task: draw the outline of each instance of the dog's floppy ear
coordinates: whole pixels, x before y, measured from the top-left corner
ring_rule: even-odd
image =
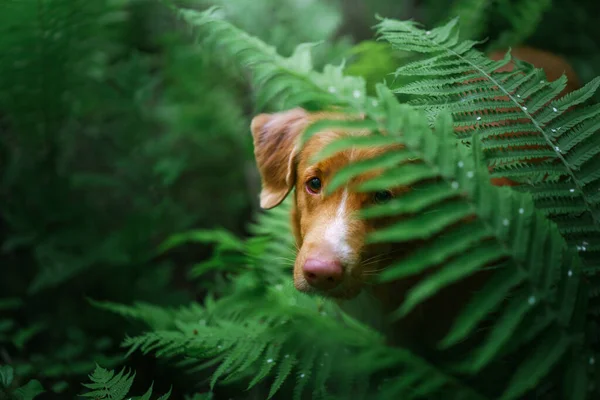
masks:
[[[270,209],[280,204],[291,190],[295,182],[295,158],[299,150],[298,141],[301,133],[308,123],[308,114],[304,109],[296,108],[288,111],[271,114],[261,114],[254,117],[251,124],[254,146],[254,152],[262,183],[262,188],[260,196],[260,206],[265,209]]]

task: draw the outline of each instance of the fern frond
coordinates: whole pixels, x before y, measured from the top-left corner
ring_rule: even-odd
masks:
[[[90,300],[90,303],[94,306],[120,315],[126,318],[134,319],[142,321],[153,329],[161,330],[172,327],[174,321],[175,311],[156,306],[148,303],[138,302],[129,307],[121,304],[110,302],[101,302]]]
[[[461,37],[465,39],[473,39],[481,37],[480,33],[484,30],[490,15],[488,10],[492,4],[492,1],[488,0],[458,0],[453,2],[452,8],[448,15],[453,16],[458,16],[459,19],[463,28],[461,31]]]
[[[552,4],[552,0],[528,0],[517,3],[512,3],[506,0],[502,0],[499,7],[503,16],[512,24],[512,29],[505,30],[493,45],[498,48],[504,48],[518,45],[524,42],[527,38],[533,34],[541,21],[544,13],[549,9]]]
[[[83,383],[82,385],[91,390],[80,395],[83,397],[98,399],[123,400],[128,396],[136,374],[130,372],[126,372],[124,367],[119,373],[115,374],[114,370],[108,370],[96,365],[96,369],[89,377],[91,383]],[[153,389],[152,385],[144,395],[130,398],[140,400],[150,400]],[[170,397],[171,389],[169,392],[159,397],[157,400],[166,400]]]
[[[484,335],[475,350],[462,357],[463,364],[435,364],[405,349],[387,346],[376,332],[320,315],[319,306],[331,314],[332,305],[295,292],[291,286],[259,285],[253,272],[242,273],[235,279],[236,291],[218,299],[208,298],[205,305],[208,318],[202,322],[177,323],[177,329],[157,332],[128,340],[125,344],[145,352],[157,352],[163,356],[186,355],[200,363],[202,359],[218,359],[221,366],[213,384],[253,375],[252,385],[274,376],[285,354],[294,354],[298,361],[286,376],[296,376],[295,397],[299,399],[309,383],[317,394],[337,392],[336,382],[353,382],[371,397],[375,393],[371,385],[378,374],[390,374],[394,379],[379,387],[391,398],[439,398],[450,393],[457,398],[495,398],[514,399],[527,395],[549,374],[561,368],[577,369],[578,364],[567,354],[588,352],[584,318],[588,296],[578,253],[567,245],[556,226],[535,209],[531,196],[507,189],[490,186],[488,170],[481,162],[483,138],[475,137],[471,143],[473,149],[458,145],[452,134],[452,120],[445,114],[435,119],[435,135],[427,124],[427,118],[409,106],[399,104],[392,92],[379,85],[376,98],[366,98],[354,81],[344,80],[339,68],[331,82],[308,67],[307,56],[297,56],[294,66],[267,46],[212,15],[186,10],[181,15],[204,34],[208,43],[218,43],[220,51],[254,72],[259,97],[285,108],[295,105],[339,106],[352,113],[362,113],[413,155],[409,164],[404,154],[347,167],[345,179],[373,168],[388,167],[382,175],[363,184],[358,190],[369,191],[396,185],[426,188],[401,201],[365,213],[403,216],[403,221],[369,236],[371,242],[405,242],[420,236],[427,242],[407,258],[390,267],[381,277],[382,281],[426,272],[430,273],[410,290],[398,314],[403,315],[446,287],[491,266],[502,287],[490,294],[473,297],[468,314],[463,312],[440,347],[453,351],[459,341],[468,340],[481,328]],[[482,81],[467,83],[477,96],[506,96],[509,110],[482,115],[481,127],[488,125],[490,120],[527,119],[527,126],[541,126],[529,117],[540,105],[560,84],[544,86],[548,92],[536,95],[538,72],[530,70],[495,76],[493,71],[511,58],[494,63],[474,53],[477,62],[471,61],[472,43],[459,43],[454,22],[428,33],[418,29],[414,23],[384,20],[380,25],[390,28],[395,41],[401,31],[403,48],[432,55],[436,61],[466,60],[464,74]],[[519,159],[510,162],[511,169],[537,183],[549,169],[555,181],[572,172],[563,164],[532,164]],[[335,354],[340,365],[352,365],[348,370],[329,369],[323,359],[325,351]],[[482,371],[495,370],[509,360],[515,368],[488,381]],[[422,87],[447,97],[442,80]],[[568,107],[585,100],[587,93],[580,92],[560,106]],[[462,84],[452,70],[449,94]],[[590,208],[583,228],[595,227]],[[484,328],[484,321],[494,312],[501,316]],[[265,229],[268,233],[285,228],[282,222],[272,221],[274,229]],[[519,93],[498,91],[503,83]],[[531,103],[516,101],[518,94]],[[260,249],[257,245],[255,256],[260,259]],[[260,351],[251,352],[259,344]]]
[[[347,316],[340,320],[324,317],[317,307],[317,300],[296,292],[293,287],[285,288],[270,288],[266,296],[247,301],[249,293],[237,292],[234,296],[237,305],[243,310],[243,317],[218,318],[207,324],[179,323],[177,330],[152,332],[125,340],[123,345],[130,348],[130,352],[138,350],[169,358],[183,356],[187,357],[186,369],[196,371],[195,365],[205,369],[204,359],[212,359],[218,366],[212,376],[211,384],[225,384],[244,379],[248,380],[249,389],[272,378],[270,397],[275,396],[287,380],[295,380],[294,398],[300,399],[307,389],[311,387],[316,397],[330,396],[350,390],[357,384],[366,380],[372,386],[374,377],[379,373],[389,373],[389,369],[418,371],[419,383],[425,385],[433,373],[440,384],[422,388],[424,394],[436,393],[444,387],[451,387],[458,393],[474,399],[486,398],[435,366],[407,350],[397,349],[387,346],[380,335]],[[419,398],[413,392],[414,388],[411,384],[405,387],[380,389],[379,394],[393,398],[399,394],[408,399]],[[355,398],[370,398],[374,389],[370,388],[363,397],[352,391]],[[234,302],[219,302],[215,305],[225,308]],[[334,312],[333,304],[324,307],[328,314]],[[351,382],[351,387],[343,386],[341,382]],[[214,315],[224,315],[219,311],[215,311]],[[334,368],[334,364],[346,367]]]
[[[300,105],[310,108],[320,108],[324,106],[363,102],[366,94],[366,85],[362,78],[342,75],[343,66],[326,65],[322,73],[316,73],[312,69],[311,49],[315,44],[303,44],[297,47],[294,53],[288,58],[280,57],[274,48],[236,28],[219,18],[214,9],[204,12],[188,9],[177,9],[177,13],[190,27],[195,28],[204,45],[215,49],[215,54],[227,54],[229,65],[233,56],[237,65],[244,67],[253,67],[253,82],[256,87],[260,87],[256,100],[258,108],[263,108],[267,103],[277,105],[278,108],[289,108]],[[320,89],[326,87],[326,92]]]
[[[98,398],[103,398],[121,400],[125,398],[129,391],[135,377],[135,373],[127,372],[123,368],[117,375],[113,371],[104,369],[97,365],[95,371],[88,377],[93,382],[81,384],[85,387],[93,391],[82,394],[83,397]]]
[[[371,191],[399,185],[415,185],[411,193],[385,205],[365,210],[367,216],[402,216],[402,222],[371,234],[367,240],[371,242],[407,242],[416,238],[425,239],[427,243],[400,262],[387,268],[379,277],[385,281],[418,274],[443,264],[410,289],[397,315],[403,316],[444,288],[475,273],[491,263],[503,260],[503,265],[494,281],[494,289],[474,297],[443,342],[442,347],[450,347],[467,338],[490,312],[501,309],[501,316],[491,327],[487,338],[466,360],[461,370],[474,375],[498,359],[509,357],[515,350],[505,346],[510,342],[524,337],[527,330],[521,323],[526,316],[530,319],[537,315],[550,316],[547,324],[520,346],[530,345],[529,341],[542,339],[538,352],[531,355],[540,363],[532,363],[527,359],[521,359],[522,366],[509,381],[503,398],[517,398],[533,388],[583,337],[583,325],[573,326],[585,313],[586,291],[581,287],[582,269],[578,255],[569,248],[556,227],[537,212],[530,197],[510,190],[491,186],[485,166],[479,165],[480,141],[476,136],[473,140],[473,155],[464,146],[458,146],[452,137],[452,121],[442,113],[435,123],[435,136],[422,118],[408,107],[401,106],[380,87],[380,100],[391,112],[382,130],[396,136],[404,146],[397,164],[388,166],[380,176],[362,185],[358,190]],[[361,173],[369,171],[369,166],[381,168],[390,157],[386,156],[354,164]],[[504,299],[514,288],[520,288],[507,304]],[[545,343],[555,343],[554,352],[545,351]],[[530,371],[529,380],[522,379],[524,369]],[[419,164],[404,162],[407,158],[423,161]],[[475,218],[468,223],[462,222],[467,217]],[[347,179],[350,175],[341,171]]]
[[[525,184],[523,190],[535,191],[537,186],[549,181],[571,184],[561,196],[568,197],[572,188],[578,200],[578,207],[565,207],[559,204],[551,205],[549,215],[554,219],[561,217],[580,218],[591,218],[593,227],[589,240],[596,245],[600,227],[597,186],[600,178],[600,140],[597,105],[583,108],[578,106],[590,99],[600,85],[600,77],[576,91],[559,98],[566,82],[565,76],[553,82],[547,82],[544,72],[518,60],[512,72],[496,72],[498,68],[512,61],[509,52],[501,61],[493,61],[473,48],[473,42],[461,42],[456,19],[440,27],[427,31],[413,23],[384,19],[377,26],[379,36],[397,49],[425,54],[426,58],[399,68],[395,75],[416,79],[415,83],[394,88],[395,93],[412,95],[411,103],[427,112],[431,121],[443,110],[452,112],[457,137],[468,141],[474,135],[481,139],[486,160],[492,171],[492,176],[514,179]],[[600,252],[588,252],[581,255],[589,268],[600,264]],[[560,230],[568,242],[572,243],[570,231]],[[538,203],[538,207],[549,208]]]

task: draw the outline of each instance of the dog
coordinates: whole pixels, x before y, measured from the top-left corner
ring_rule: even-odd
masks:
[[[438,310],[439,318],[426,320],[423,316],[429,313],[423,305],[401,322],[404,326],[399,334],[398,329],[386,322],[385,316],[401,303],[406,292],[420,277],[412,277],[388,284],[373,284],[370,279],[396,259],[405,256],[414,246],[395,246],[391,244],[367,244],[365,238],[369,233],[398,221],[398,218],[363,219],[358,216],[359,211],[371,205],[385,203],[412,190],[408,187],[395,187],[372,193],[362,193],[352,189],[383,171],[376,171],[354,177],[347,185],[326,196],[325,191],[329,181],[338,171],[353,161],[369,159],[400,148],[400,145],[368,148],[355,148],[340,152],[317,163],[312,162],[313,157],[330,143],[346,135],[368,135],[367,131],[349,131],[328,129],[313,136],[301,147],[298,140],[307,126],[321,119],[346,119],[351,117],[335,113],[309,113],[300,107],[283,112],[256,115],[251,124],[255,156],[261,179],[260,205],[264,210],[276,207],[289,195],[293,196],[291,223],[298,250],[293,269],[294,286],[300,291],[319,294],[336,300],[342,309],[362,321],[384,332],[394,332],[394,339],[404,342],[418,335],[418,331],[437,332],[438,327],[451,314],[449,307],[455,308],[459,298],[464,297],[470,291],[462,290],[458,293],[450,293],[451,299],[439,296],[423,304]]]
[[[354,307],[353,315],[361,314],[360,319],[371,318],[370,324],[384,330],[384,316],[401,304],[408,289],[423,276],[417,276],[386,284],[371,284],[371,278],[394,261],[404,256],[417,245],[366,244],[365,239],[370,232],[398,221],[400,217],[381,219],[363,219],[358,217],[359,211],[371,205],[385,203],[412,190],[408,187],[394,187],[374,193],[361,193],[352,189],[381,172],[377,171],[355,177],[346,185],[327,195],[325,191],[333,175],[351,162],[372,158],[399,147],[354,148],[340,152],[327,159],[314,163],[312,158],[331,142],[346,135],[367,135],[366,131],[325,130],[314,135],[302,146],[298,144],[302,133],[309,125],[321,119],[345,119],[353,117],[332,112],[310,113],[300,107],[291,110],[270,114],[259,114],[251,121],[255,157],[261,179],[260,205],[264,210],[276,207],[289,195],[293,196],[291,218],[291,223],[298,250],[293,269],[294,286],[300,291],[320,294],[337,300],[340,305],[350,305]],[[426,341],[439,339],[440,335],[448,329],[453,318],[475,290],[481,287],[485,278],[477,274],[472,278],[466,279],[444,290],[418,307],[402,321],[401,335],[404,341],[431,335]],[[547,75],[556,75],[556,69],[567,62],[557,63],[555,58],[547,57],[541,62],[533,62],[538,68],[548,66]],[[494,184],[513,184],[505,179]],[[353,302],[363,294],[363,299]],[[549,58],[553,62],[544,64]],[[436,318],[425,318],[433,314]],[[398,329],[392,328],[397,336]]]

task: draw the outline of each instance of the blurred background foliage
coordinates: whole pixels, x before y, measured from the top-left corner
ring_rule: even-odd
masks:
[[[257,111],[251,89],[241,72],[212,61],[160,0],[1,0],[0,9],[0,363],[15,367],[15,387],[34,379],[61,398],[70,398],[82,390],[79,384],[97,363],[112,369],[123,363],[123,351],[118,347],[125,331],[123,320],[93,307],[87,299],[121,302],[148,301],[164,306],[185,304],[192,299],[202,300],[208,286],[214,287],[222,277],[204,274],[200,283],[189,279],[190,266],[210,256],[211,246],[184,246],[165,255],[157,251],[158,245],[173,234],[192,228],[222,228],[244,236],[256,210],[259,182],[253,159],[249,122]],[[201,10],[216,5],[232,23],[276,47],[281,54],[289,55],[300,42],[317,42],[315,65],[346,62],[348,74],[365,76],[369,85],[393,78],[387,75],[406,57],[372,40],[376,15],[415,20],[431,26],[460,15],[464,38],[487,39],[480,48],[491,50],[526,44],[561,55],[571,62],[583,84],[600,73],[600,30],[592,0],[554,2],[544,0],[216,0],[185,0],[178,3]],[[164,393],[176,378],[148,358],[134,358],[127,363],[138,371],[136,382],[145,389],[153,379]]]

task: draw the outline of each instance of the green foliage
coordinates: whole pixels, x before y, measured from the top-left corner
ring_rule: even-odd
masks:
[[[92,383],[84,383],[83,386],[91,390],[81,395],[83,397],[87,397],[97,399],[124,400],[128,395],[136,375],[135,373],[127,372],[123,369],[117,374],[112,370],[107,370],[96,364],[96,368],[89,378]],[[130,397],[127,398],[138,400],[151,400],[153,389],[152,385],[142,396]],[[158,400],[166,400],[170,397],[170,391],[156,399]]]
[[[77,383],[95,367],[82,398],[128,398],[130,389],[151,387],[138,399],[152,398],[151,373],[164,390],[172,383],[174,396],[193,399],[230,398],[362,398],[596,398],[600,293],[598,274],[598,105],[585,106],[595,97],[598,47],[592,39],[598,26],[587,2],[552,4],[548,1],[437,1],[419,2],[283,0],[237,1],[179,0],[188,7],[169,14],[164,1],[7,1],[0,4],[0,231],[2,241],[0,291],[0,398],[31,399],[45,389],[66,398],[82,392]],[[344,123],[342,129],[370,129],[373,135],[335,141],[320,154],[322,158],[351,146],[403,144],[406,149],[349,166],[334,178],[332,188],[365,171],[382,167],[387,173],[359,188],[367,191],[401,183],[420,189],[389,203],[363,210],[363,218],[403,217],[404,222],[373,234],[370,241],[402,243],[419,237],[425,241],[409,257],[387,269],[379,278],[386,282],[426,272],[428,277],[413,287],[393,317],[399,318],[447,287],[486,270],[492,277],[463,310],[433,353],[387,343],[384,330],[342,312],[333,302],[298,293],[292,286],[290,272],[296,249],[289,225],[289,201],[244,226],[256,203],[257,176],[253,167],[249,117],[258,109],[285,109],[295,106],[318,110],[334,106],[366,117],[364,121]],[[512,74],[493,71],[510,60],[492,62],[474,49],[481,44],[459,40],[490,37],[488,49],[530,42],[570,57],[587,86],[570,96],[558,98],[564,81],[538,83],[544,76],[522,62]],[[364,40],[359,22],[347,16],[366,12],[365,27],[376,12],[432,22],[460,15],[461,33],[453,20],[429,33],[414,23],[386,19],[378,23],[381,41]],[[522,184],[514,189],[490,187],[485,162],[495,177],[508,177]],[[308,129],[304,137],[341,122],[327,120]],[[125,351],[138,374],[119,368]],[[364,42],[350,49],[348,31]],[[156,355],[157,363],[141,357],[138,353]]]
[[[299,43],[322,43],[317,52],[318,65],[342,56],[350,45],[347,40],[335,41],[334,36],[342,21],[341,8],[339,3],[315,0],[307,0],[299,1],[295,0],[265,1],[248,2],[243,0],[187,0],[179,3],[201,4],[206,7],[217,6],[221,15],[246,32],[250,32],[259,39],[274,46],[280,54],[290,55]],[[318,14],[318,19],[312,18]]]
[[[494,273],[486,288],[475,294],[439,347],[451,356],[453,347],[475,340],[473,349],[450,362],[424,358],[409,349],[389,346],[372,330],[327,303],[294,292],[290,285],[263,285],[264,258],[228,258],[230,264],[244,265],[230,281],[235,289],[215,300],[210,296],[201,312],[189,319],[173,312],[173,329],[148,332],[123,342],[132,351],[152,352],[161,357],[189,357],[185,365],[195,372],[218,363],[210,384],[249,381],[249,389],[272,375],[269,397],[275,395],[295,374],[297,382],[289,384],[298,399],[309,383],[315,397],[341,396],[349,389],[354,397],[400,398],[518,398],[531,392],[543,396],[544,385],[585,396],[588,374],[586,365],[593,364],[594,354],[586,332],[586,306],[588,295],[581,259],[529,194],[491,186],[486,164],[486,126],[495,121],[493,113],[486,114],[468,147],[456,142],[449,113],[455,110],[432,90],[459,85],[455,74],[464,73],[460,79],[480,78],[464,66],[487,76],[510,58],[495,64],[475,52],[462,57],[474,44],[458,42],[454,22],[427,33],[406,22],[384,20],[379,27],[384,38],[396,43],[402,41],[402,50],[424,52],[429,58],[403,68],[436,77],[404,89],[427,95],[419,104],[428,111],[436,133],[428,125],[426,116],[407,105],[401,105],[384,84],[377,87],[377,97],[366,97],[362,79],[344,78],[341,68],[325,67],[323,74],[313,71],[307,47],[300,47],[291,58],[282,58],[270,47],[218,18],[213,10],[203,13],[184,9],[180,14],[223,54],[252,69],[260,100],[278,107],[336,105],[354,113],[365,113],[367,122],[344,122],[344,128],[372,128],[374,137],[346,139],[323,150],[328,154],[353,146],[389,142],[404,145],[404,150],[375,159],[349,165],[334,180],[339,186],[353,176],[377,168],[386,168],[382,176],[367,181],[358,190],[373,191],[404,184],[419,189],[388,204],[366,209],[364,217],[403,216],[402,222],[370,235],[370,242],[401,242],[424,238],[427,243],[380,275],[387,282],[437,268],[410,290],[396,316],[402,316],[446,287],[492,265]],[[555,86],[539,100],[547,84],[530,81],[531,70],[526,67],[502,76],[507,79],[526,78],[527,90],[516,85],[532,114],[557,95]],[[218,241],[214,269],[224,269],[223,248],[245,253],[240,243],[226,236],[202,232],[184,237]],[[481,102],[470,103],[482,108],[498,95],[484,80],[471,84]],[[562,110],[588,99],[589,87],[550,105]],[[289,228],[276,225],[272,219],[264,221],[266,237],[284,237]],[[576,379],[568,373],[563,380],[549,380],[548,376],[564,370],[581,372]],[[135,307],[118,312],[144,318],[144,309]],[[305,137],[336,123],[332,121],[307,129]],[[319,308],[339,315],[334,319],[319,316]],[[345,368],[331,368],[330,354]],[[590,118],[590,112],[580,111],[577,118]],[[340,349],[351,347],[345,358]],[[485,334],[476,340],[481,328]],[[515,367],[507,371],[506,362]],[[255,245],[251,238],[245,246]]]
[[[73,1],[58,0],[42,1],[3,2],[0,6],[0,177],[2,242],[0,292],[21,305],[3,309],[0,319],[0,348],[21,377],[38,377],[47,387],[67,397],[76,382],[97,363],[113,369],[122,358],[115,345],[122,336],[122,327],[106,314],[91,307],[85,297],[125,302],[151,300],[168,307],[188,302],[192,292],[175,283],[181,274],[173,265],[190,261],[167,259],[155,249],[169,235],[197,227],[208,228],[218,225],[236,232],[243,231],[246,218],[255,205],[251,139],[248,129],[248,95],[239,78],[214,64],[206,51],[191,43],[162,4],[152,1]],[[269,1],[256,3],[252,14],[233,6],[227,13],[256,34],[280,32],[264,39],[277,40],[282,50],[305,40],[317,41],[332,36],[340,21],[337,7],[314,2],[308,7],[287,7]],[[320,56],[323,61],[344,50],[348,45],[339,40]],[[329,14],[318,31],[305,22],[316,12]],[[258,15],[268,18],[268,9],[277,9],[280,17],[270,24],[254,24]],[[288,24],[291,14],[299,24]]]
[[[551,0],[530,0],[517,2],[509,0],[453,0],[449,13],[445,9],[449,3],[436,0],[428,0],[426,22],[437,25],[448,20],[457,17],[461,20],[461,39],[482,39],[488,37],[492,38],[487,46],[488,50],[505,49],[525,44],[542,24],[545,15],[552,6]]]
[[[343,76],[341,67],[326,66],[323,74],[312,73],[313,66],[310,51],[314,44],[300,44],[289,58],[284,58],[278,55],[274,47],[268,45],[254,37],[239,31],[220,17],[214,9],[203,13],[188,9],[182,9],[177,12],[181,18],[196,30],[196,36],[203,39],[203,46],[210,48],[217,54],[216,49],[218,45],[220,55],[231,54],[238,58],[238,65],[250,64],[263,66],[262,73],[253,75],[253,83],[255,88],[260,89],[256,95],[257,108],[262,108],[268,103],[282,109],[288,108],[295,104],[306,104],[307,107],[315,109],[330,104],[338,104],[341,98],[348,99],[364,97],[365,85],[362,79]],[[237,49],[237,42],[222,41],[223,37],[229,37],[233,34],[238,33],[244,37],[245,48]],[[324,93],[319,88],[328,84],[329,90]],[[294,97],[289,94],[290,88],[294,89]],[[289,86],[290,80],[295,84]],[[267,79],[275,76],[277,79]]]
[[[2,399],[13,400],[32,400],[39,394],[44,392],[43,388],[39,381],[35,380],[31,380],[19,387],[15,387],[14,370],[10,365],[0,366],[0,395]]]
[[[517,189],[532,192],[536,201],[536,207],[554,220],[571,246],[580,251],[592,274],[600,262],[600,193],[600,176],[597,172],[600,165],[600,137],[598,133],[597,105],[571,110],[576,106],[585,103],[594,93],[600,83],[600,79],[595,79],[582,88],[563,97],[558,97],[567,82],[565,77],[549,83],[542,70],[523,64],[513,72],[495,72],[511,60],[509,54],[501,61],[492,61],[473,48],[474,42],[458,40],[457,20],[427,32],[411,22],[382,20],[378,26],[379,35],[398,49],[428,54],[426,59],[404,65],[396,70],[396,76],[418,77],[414,83],[394,88],[394,92],[411,96],[411,103],[425,110],[431,121],[441,110],[451,110],[458,137],[468,142],[472,136],[479,138],[493,177],[508,177],[524,184]],[[578,217],[582,222],[576,230],[568,222]]]
[[[544,15],[548,10],[552,4],[552,0],[529,0],[516,3],[508,0],[499,0],[497,7],[499,14],[510,24],[510,28],[504,31],[494,43],[494,47],[501,48],[505,48],[522,43],[532,35],[540,24]]]

